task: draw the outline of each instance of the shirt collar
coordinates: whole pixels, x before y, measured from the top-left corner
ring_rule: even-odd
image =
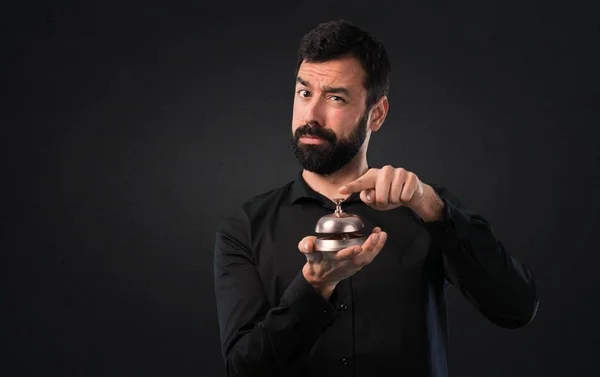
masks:
[[[314,200],[320,202],[323,206],[331,209],[335,209],[334,203],[329,199],[323,195],[319,193],[314,190],[307,184],[302,175],[303,171],[300,170],[295,181],[293,181],[291,188],[290,197],[290,201],[292,205],[299,201],[304,200]],[[361,201],[360,197],[360,193],[353,193],[343,202],[346,203],[358,201]]]

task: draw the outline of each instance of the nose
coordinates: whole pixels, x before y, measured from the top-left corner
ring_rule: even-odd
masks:
[[[304,124],[310,124],[316,126],[322,127],[324,124],[324,117],[322,104],[319,98],[315,96],[311,100],[306,103]]]

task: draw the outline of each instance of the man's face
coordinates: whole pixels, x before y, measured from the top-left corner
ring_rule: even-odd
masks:
[[[303,62],[299,69],[294,100],[292,130],[292,147],[297,160],[304,169],[320,174],[330,174],[345,166],[358,154],[367,136],[368,112],[365,105],[367,92],[363,85],[365,73],[357,59],[351,57],[319,63],[311,63]]]

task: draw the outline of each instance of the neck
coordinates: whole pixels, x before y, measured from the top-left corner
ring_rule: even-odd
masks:
[[[341,169],[333,173],[324,175],[318,174],[304,169],[302,175],[306,182],[312,189],[330,199],[346,198],[351,195],[342,195],[337,192],[340,187],[355,180],[367,172],[368,168],[368,165],[365,153],[359,153],[353,160]]]

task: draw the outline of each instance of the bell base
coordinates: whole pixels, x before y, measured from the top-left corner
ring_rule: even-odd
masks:
[[[350,233],[346,234],[339,234],[317,237],[314,242],[314,250],[322,252],[336,252],[349,247],[356,246],[361,246],[365,242],[367,238],[365,235],[358,233]]]

